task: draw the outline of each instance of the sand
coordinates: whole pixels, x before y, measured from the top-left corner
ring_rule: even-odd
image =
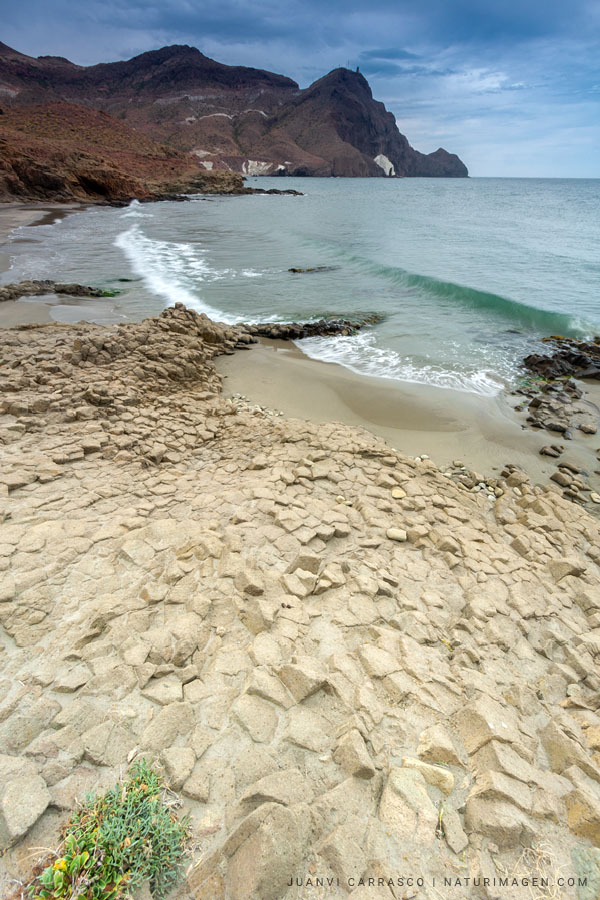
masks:
[[[14,229],[23,226],[52,224],[63,218],[71,212],[86,208],[84,204],[58,204],[46,203],[42,205],[34,204],[0,203],[0,250]]]
[[[53,224],[71,213],[85,208],[84,204],[58,204],[46,203],[42,205],[34,204],[1,203],[0,208],[0,275],[10,269],[10,256],[7,243],[13,231],[17,228],[25,226],[36,226]],[[45,298],[33,300],[21,300],[13,302],[5,302],[0,305],[0,327],[9,328],[25,324],[52,322],[51,306],[58,306],[55,298],[48,298],[49,302],[45,302]]]
[[[5,328],[11,328],[22,325],[29,324],[43,324],[53,321],[50,312],[50,305],[39,301],[20,300],[3,302],[0,306],[0,327]]]
[[[338,365],[311,360],[296,345],[285,342],[263,341],[246,352],[219,359],[218,370],[222,374],[225,397],[241,393],[254,403],[278,410],[286,415],[317,423],[335,421],[362,427],[383,438],[392,446],[411,456],[426,454],[442,467],[459,459],[471,469],[487,476],[498,475],[506,464],[511,463],[523,469],[535,483],[547,483],[556,468],[556,462],[538,454],[541,447],[556,440],[546,432],[534,431],[524,426],[524,417],[513,413],[518,400],[502,395],[493,397],[462,393],[457,391],[358,375]],[[104,317],[104,300],[101,308],[74,300],[50,296],[0,304],[0,328],[54,321],[73,322]],[[42,205],[2,204],[0,208],[0,272],[8,270],[9,256],[3,249],[3,245],[15,227],[49,224],[85,206],[49,204]],[[598,437],[577,434],[560,461],[567,460],[589,472],[592,489],[600,492],[600,480],[595,472],[597,462],[594,451],[599,445]],[[600,407],[600,386],[586,386],[587,397]]]
[[[253,402],[283,412],[285,416],[306,419],[316,423],[334,421],[361,426],[382,437],[393,447],[411,456],[426,454],[441,467],[460,459],[471,469],[486,475],[497,475],[508,462],[520,466],[536,483],[547,483],[557,463],[538,454],[541,447],[556,440],[549,433],[523,427],[524,418],[513,411],[518,399],[503,395],[491,397],[464,393],[451,390],[358,375],[338,365],[309,359],[295,346],[287,343],[264,341],[247,351],[218,359],[217,367],[223,378],[225,397],[239,392]],[[598,436],[576,436],[563,457],[592,473],[596,464],[594,451],[599,443]],[[595,399],[600,399],[600,387],[591,389]],[[599,482],[592,477],[589,482],[597,489]]]

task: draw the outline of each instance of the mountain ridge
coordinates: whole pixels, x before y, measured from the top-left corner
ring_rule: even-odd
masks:
[[[362,177],[466,177],[469,173],[460,159],[442,148],[425,155],[412,147],[383,103],[374,99],[369,84],[362,74],[343,68],[334,69],[304,89],[287,76],[255,68],[222,64],[189,45],[173,45],[145,52],[127,60],[83,66],[57,56],[30,57],[0,43],[0,107],[10,110],[61,103],[98,110],[138,133],[188,155],[197,169],[206,172],[227,170],[245,175],[263,174]]]

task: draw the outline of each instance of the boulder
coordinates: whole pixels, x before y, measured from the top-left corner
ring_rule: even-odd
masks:
[[[196,758],[194,750],[188,747],[172,747],[163,751],[160,757],[160,761],[164,768],[169,786],[173,791],[179,791],[188,778],[194,766]]]
[[[256,696],[244,694],[233,704],[231,712],[233,716],[248,733],[253,740],[260,743],[270,741],[273,736],[277,726],[278,718],[276,711],[270,703]]]
[[[422,732],[419,738],[419,742],[417,750],[417,754],[420,758],[433,763],[441,763],[451,766],[458,766],[461,764],[450,733],[441,725],[433,725]]]
[[[333,754],[334,759],[344,770],[348,775],[368,779],[374,776],[375,770],[363,737],[357,729],[352,729],[340,738]]]
[[[427,792],[425,779],[421,773],[416,770],[391,766],[381,799],[379,809],[379,818],[400,846],[408,840],[416,840],[426,845],[431,845],[435,840],[438,821],[438,813]]]
[[[441,825],[446,842],[452,851],[458,855],[462,853],[468,845],[468,839],[463,829],[460,817],[454,808],[444,804],[441,808],[440,813]]]
[[[291,809],[276,803],[266,803],[240,823],[225,845],[225,854],[230,857],[227,868],[226,883],[229,900],[281,900],[290,879],[294,877],[306,850],[309,834],[310,813],[307,807],[300,805]]]
[[[376,678],[383,678],[401,669],[400,660],[395,659],[388,651],[379,648],[371,644],[365,644],[359,651],[358,656],[365,670],[369,676]]]
[[[271,773],[253,784],[245,790],[239,800],[239,806],[247,813],[264,803],[279,803],[284,806],[288,806],[306,799],[311,790],[304,776],[296,769],[287,769]]]
[[[327,683],[327,668],[323,663],[316,659],[306,656],[295,657],[291,664],[286,665],[279,670],[279,676],[297,702],[300,702],[325,687]]]
[[[419,771],[428,784],[437,788],[448,797],[454,789],[454,776],[448,769],[441,766],[429,764],[419,759],[410,757],[403,757],[402,762],[403,767]]]
[[[50,802],[51,797],[44,780],[39,774],[35,765],[31,760],[0,754],[0,850],[4,850],[23,837],[41,816]]]
[[[289,742],[303,748],[316,752],[323,752],[330,744],[330,726],[326,719],[312,710],[301,707],[295,707],[290,710],[289,714],[290,718],[288,726],[283,736]]]
[[[591,841],[595,846],[600,847],[600,786],[576,766],[572,766],[563,772],[573,785],[573,790],[568,793],[565,798],[569,828],[577,836]]]
[[[541,740],[548,757],[552,771],[562,774],[568,767],[577,766],[591,778],[600,783],[600,771],[587,754],[581,744],[567,734],[556,720],[552,720],[540,733]]]
[[[316,848],[317,852],[326,862],[339,880],[341,884],[356,883],[361,877],[367,868],[368,862],[363,849],[365,826],[364,821],[354,816],[348,816],[347,820],[332,831]]]
[[[497,701],[486,695],[482,695],[470,703],[463,706],[454,716],[454,723],[467,750],[470,755],[493,739],[510,743],[519,741],[519,734],[515,713],[507,707],[501,706]]]
[[[523,811],[510,803],[502,800],[490,800],[472,796],[466,802],[465,827],[467,834],[488,836],[502,850],[522,846],[530,846],[537,835],[537,828]]]

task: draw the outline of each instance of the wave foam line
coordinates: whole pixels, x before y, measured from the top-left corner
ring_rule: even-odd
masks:
[[[203,259],[199,258],[197,249],[188,244],[153,240],[144,235],[137,223],[130,228],[119,234],[113,244],[123,251],[134,273],[141,278],[142,282],[150,292],[167,300],[169,304],[180,302],[200,313],[204,313],[215,320],[233,324],[235,319],[201,300],[190,288],[190,282],[194,285],[200,281],[214,280],[219,277],[219,273],[211,269]]]
[[[352,337],[308,338],[295,342],[310,357],[321,361],[337,363],[357,374],[411,383],[424,384],[441,388],[488,396],[496,395],[504,388],[504,384],[490,373],[483,371],[474,371],[466,373],[452,372],[433,365],[424,365],[417,367],[408,360],[402,358],[396,351],[375,346],[375,335],[364,332]]]
[[[121,214],[121,218],[152,218],[153,214],[142,211],[142,205],[137,199],[133,199],[128,206],[126,211]]]

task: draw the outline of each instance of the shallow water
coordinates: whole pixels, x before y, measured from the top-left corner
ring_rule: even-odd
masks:
[[[4,282],[28,277],[78,281],[122,290],[120,296],[90,310],[90,320],[107,321],[142,318],[178,300],[223,321],[292,320],[334,314],[384,313],[384,322],[352,338],[318,338],[300,342],[310,356],[338,362],[357,372],[490,394],[514,380],[516,363],[546,334],[589,335],[600,331],[600,180],[518,179],[250,179],[251,186],[301,189],[303,197],[275,196],[218,197],[186,203],[134,204],[127,209],[93,208],[54,224],[19,230],[10,246],[12,269],[1,277]],[[327,267],[315,273],[291,274],[289,267]],[[72,315],[66,306],[52,313],[67,320]]]

